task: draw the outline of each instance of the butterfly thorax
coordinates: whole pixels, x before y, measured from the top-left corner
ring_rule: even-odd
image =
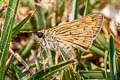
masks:
[[[51,30],[49,29],[43,29],[41,30],[36,32],[35,35],[33,32],[33,36],[36,41],[39,42],[41,47],[45,48],[49,48],[51,50],[55,50],[56,52],[57,48],[57,43],[56,45],[57,42],[55,41],[57,41],[53,35],[52,34]]]
[[[59,51],[62,51],[60,52],[64,53],[65,56],[68,56],[68,58],[72,57],[70,58],[75,57],[75,53],[74,52],[72,44],[70,47],[70,45],[66,43],[66,44],[61,42],[58,38],[54,30],[50,29],[45,32],[46,34],[45,35],[45,39],[44,37],[45,41],[45,42],[47,45],[46,44],[47,48],[50,48],[48,49],[53,50],[60,53]]]

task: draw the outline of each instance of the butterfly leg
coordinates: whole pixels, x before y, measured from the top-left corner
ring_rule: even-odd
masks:
[[[47,41],[45,39],[44,41],[44,45],[42,45],[42,46],[47,54],[49,60],[49,64],[52,65],[53,65],[52,55],[51,54],[51,50],[49,45]]]
[[[57,52],[62,56],[62,57],[64,61],[66,60],[65,55],[64,57],[63,53],[59,47]]]
[[[55,64],[58,64],[58,60],[60,55],[58,51],[56,51],[55,62]]]

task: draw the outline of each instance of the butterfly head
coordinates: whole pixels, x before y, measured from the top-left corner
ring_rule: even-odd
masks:
[[[32,33],[32,36],[36,41],[41,42],[43,40],[44,36],[44,30],[39,30],[41,31],[36,31]]]

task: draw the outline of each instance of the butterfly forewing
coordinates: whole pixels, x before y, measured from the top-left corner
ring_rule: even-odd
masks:
[[[93,14],[82,18],[77,20],[75,20],[71,22],[69,22],[65,24],[63,24],[52,29],[53,34],[60,42],[69,44],[70,46],[74,46],[76,48],[82,49],[84,51],[88,49],[88,47],[89,49],[93,41],[97,35],[101,28],[103,20],[103,15],[98,13],[99,14]]]
[[[93,34],[94,40],[97,35],[99,31],[100,32],[103,22],[103,18],[104,18],[102,14],[96,13],[98,14],[95,14],[89,15],[81,19],[80,20],[81,23],[83,23],[87,24],[91,27],[93,31]]]
[[[102,14],[98,13],[95,14],[89,15],[79,19],[75,20],[71,22],[69,22],[60,26],[59,28],[59,26],[55,27],[55,30],[57,30],[57,32],[60,32],[64,29],[62,28],[67,29],[66,25],[67,26],[70,26],[71,24],[84,23],[88,25],[92,28],[93,32],[93,37],[95,38],[100,30],[101,30],[101,27],[103,22],[103,18],[104,18]]]
[[[86,51],[91,45],[93,40],[91,39],[93,39],[92,28],[87,25],[88,24],[80,23],[72,23],[72,24],[68,26],[69,25],[65,26],[64,27],[64,28],[56,30],[55,28],[52,30],[54,34],[52,35],[56,37],[59,42],[66,44],[70,46],[74,46],[73,47],[81,49],[82,51]],[[64,26],[59,26],[60,28]]]

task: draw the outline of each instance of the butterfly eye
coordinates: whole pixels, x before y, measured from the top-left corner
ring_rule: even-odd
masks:
[[[44,34],[41,32],[39,32],[38,35],[39,38],[43,37]]]

